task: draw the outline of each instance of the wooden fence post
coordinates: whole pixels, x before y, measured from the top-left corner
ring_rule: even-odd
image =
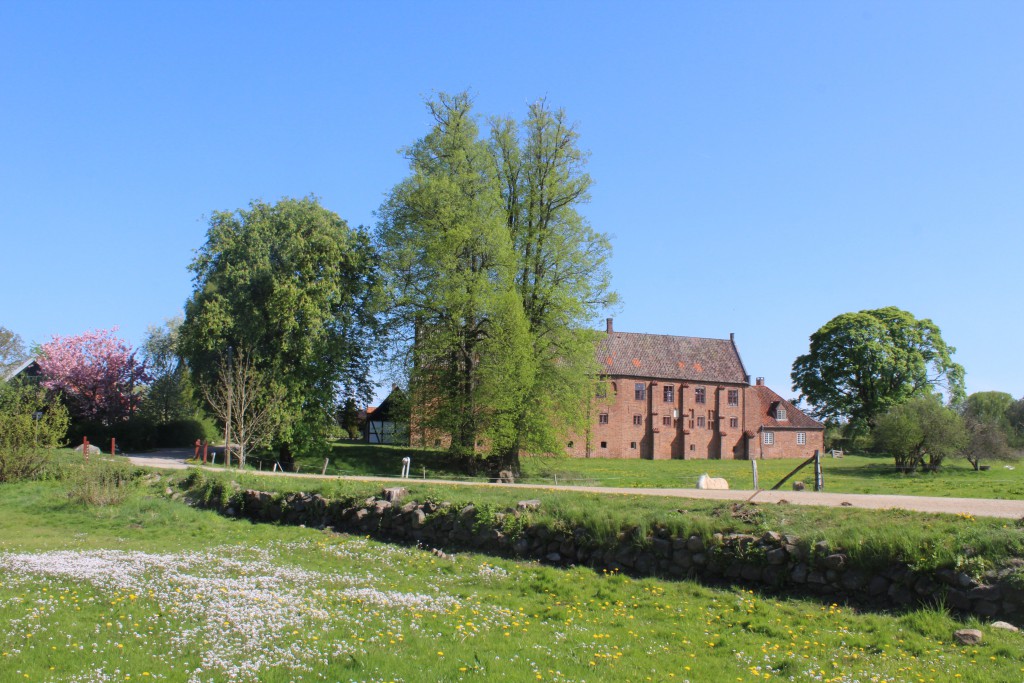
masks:
[[[815,489],[815,491],[823,491],[823,472],[822,470],[820,452],[815,449],[814,456]]]

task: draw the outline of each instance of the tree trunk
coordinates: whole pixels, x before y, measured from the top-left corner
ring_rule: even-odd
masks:
[[[283,442],[279,448],[279,463],[285,471],[294,471],[294,460],[289,442]]]

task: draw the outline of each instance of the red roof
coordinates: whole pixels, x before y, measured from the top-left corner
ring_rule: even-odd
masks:
[[[824,425],[806,414],[763,384],[758,384],[747,388],[746,398],[748,410],[748,415],[754,415],[759,427],[771,429],[792,429],[811,430],[824,429]],[[779,406],[785,408],[787,420],[776,420],[776,411]]]
[[[603,375],[654,378],[681,381],[720,382],[746,384],[749,380],[732,339],[718,339],[637,333],[609,332],[598,346],[597,357]]]

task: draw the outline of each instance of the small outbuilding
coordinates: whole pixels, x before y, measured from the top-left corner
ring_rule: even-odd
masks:
[[[367,409],[364,431],[364,435],[366,443],[381,444],[395,444],[408,445],[409,434],[407,413],[401,408],[405,403],[405,394],[399,387],[394,387],[391,392],[378,407]]]

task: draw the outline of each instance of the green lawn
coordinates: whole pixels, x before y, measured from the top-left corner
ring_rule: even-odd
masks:
[[[144,492],[113,508],[87,508],[69,503],[60,481],[0,486],[0,617],[9,625],[0,636],[0,681],[470,681],[474,680],[565,681],[1006,681],[1024,678],[1022,636],[983,627],[986,641],[975,647],[954,646],[949,637],[962,624],[932,609],[897,616],[862,614],[845,607],[767,597],[739,589],[717,590],[685,582],[638,580],[581,569],[562,570],[470,554],[442,558],[425,550],[381,544],[362,538],[327,535],[312,530],[234,521]]]
[[[1014,499],[1024,497],[1024,464],[992,462],[990,471],[974,471],[965,459],[946,460],[940,472],[908,475],[897,473],[891,457],[848,455],[839,459],[823,457],[825,490],[840,493],[867,493]],[[522,483],[550,483],[612,487],[693,488],[702,473],[727,478],[732,489],[753,489],[752,467],[749,461],[719,460],[691,460],[587,459],[533,455],[522,459]],[[413,477],[484,480],[483,476],[471,477],[442,451],[364,444],[356,442],[340,442],[333,445],[327,472],[333,474],[399,476],[403,457],[411,457]],[[761,488],[770,488],[799,464],[800,460],[757,460]],[[299,459],[300,472],[321,472],[323,459]],[[793,478],[811,485],[813,481],[812,468],[808,466]]]

